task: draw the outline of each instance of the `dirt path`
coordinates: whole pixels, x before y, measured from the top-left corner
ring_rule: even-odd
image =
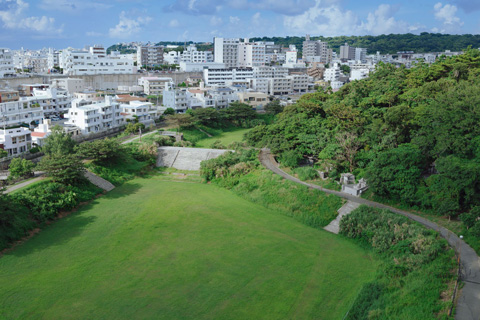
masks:
[[[389,210],[393,212],[404,216],[438,232],[458,254],[460,258],[461,279],[465,284],[459,294],[456,310],[455,319],[466,320],[480,320],[480,261],[478,256],[475,251],[455,234],[447,229],[438,225],[431,221],[408,212],[376,202],[360,198],[347,194],[304,182],[288,174],[279,168],[269,149],[262,149],[259,155],[259,159],[263,166],[286,179],[306,186],[312,188],[320,190],[328,194],[333,194],[353,202],[377,208]]]

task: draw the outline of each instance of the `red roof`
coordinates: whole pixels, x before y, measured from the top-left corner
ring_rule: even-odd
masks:
[[[44,136],[48,133],[44,132],[32,132],[32,137],[37,137],[41,138],[46,137]]]

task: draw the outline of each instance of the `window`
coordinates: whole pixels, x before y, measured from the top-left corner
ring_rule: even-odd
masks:
[[[12,137],[12,144],[16,144],[17,142],[17,138],[16,137]],[[16,152],[16,149],[15,150]]]

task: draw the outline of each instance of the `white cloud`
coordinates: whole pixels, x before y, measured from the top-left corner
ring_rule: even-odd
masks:
[[[259,25],[261,21],[261,16],[260,12],[256,12],[252,17],[252,23],[255,25]]]
[[[231,16],[230,15],[229,20],[231,24],[236,24],[240,22],[240,18],[236,16]]]
[[[434,15],[436,20],[442,22],[443,26],[443,30],[440,30],[442,32],[450,32],[459,31],[460,27],[464,24],[456,15],[458,8],[454,5],[447,4],[443,5],[440,1],[434,5]],[[438,27],[433,29],[439,30]]]
[[[151,21],[151,17],[140,17],[134,18],[128,17],[126,11],[121,11],[118,24],[113,28],[109,28],[109,36],[112,38],[127,38],[133,36],[141,31],[143,26],[147,24]]]
[[[213,26],[218,26],[222,24],[223,24],[223,20],[219,17],[213,16],[210,18],[210,25]]]
[[[179,21],[176,19],[172,19],[169,23],[169,27],[175,28],[179,26]]]
[[[25,29],[35,31],[40,33],[44,33],[44,35],[53,34],[61,34],[64,26],[58,27],[55,26],[55,19],[50,17],[44,16],[38,17],[34,16],[26,17],[24,13],[30,6],[22,0],[0,0],[0,19],[3,23],[4,27],[10,29]]]
[[[113,6],[107,4],[94,1],[84,0],[42,0],[39,6],[41,9],[48,10],[56,10],[70,13],[74,13],[78,12],[82,10],[87,10],[91,9],[96,10],[103,10],[111,8]]]
[[[284,25],[288,28],[298,32],[309,34],[320,34],[326,36],[349,35],[358,35],[369,34],[373,35],[393,33],[402,33],[419,29],[421,26],[412,26],[403,21],[395,20],[394,15],[396,10],[391,6],[387,4],[381,4],[375,11],[368,14],[366,21],[360,21],[356,14],[349,10],[342,10],[338,5],[329,3],[326,7],[323,0],[316,0],[315,5],[300,15],[289,17],[284,17]]]
[[[98,32],[92,31],[88,31],[87,33],[86,31],[86,36],[93,37],[98,37],[103,36],[103,34]]]

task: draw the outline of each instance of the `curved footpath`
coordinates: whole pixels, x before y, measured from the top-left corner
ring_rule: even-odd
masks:
[[[447,229],[437,225],[433,222],[408,212],[376,202],[364,199],[341,192],[328,189],[315,185],[304,182],[288,174],[279,168],[269,149],[261,149],[259,159],[263,166],[286,179],[306,186],[312,188],[320,190],[328,194],[333,194],[353,202],[377,208],[386,209],[398,214],[402,215],[440,233],[441,236],[447,240],[451,247],[455,249],[460,258],[460,264],[461,280],[465,283],[459,294],[456,310],[455,319],[464,320],[480,320],[480,260],[475,251],[455,234]]]

